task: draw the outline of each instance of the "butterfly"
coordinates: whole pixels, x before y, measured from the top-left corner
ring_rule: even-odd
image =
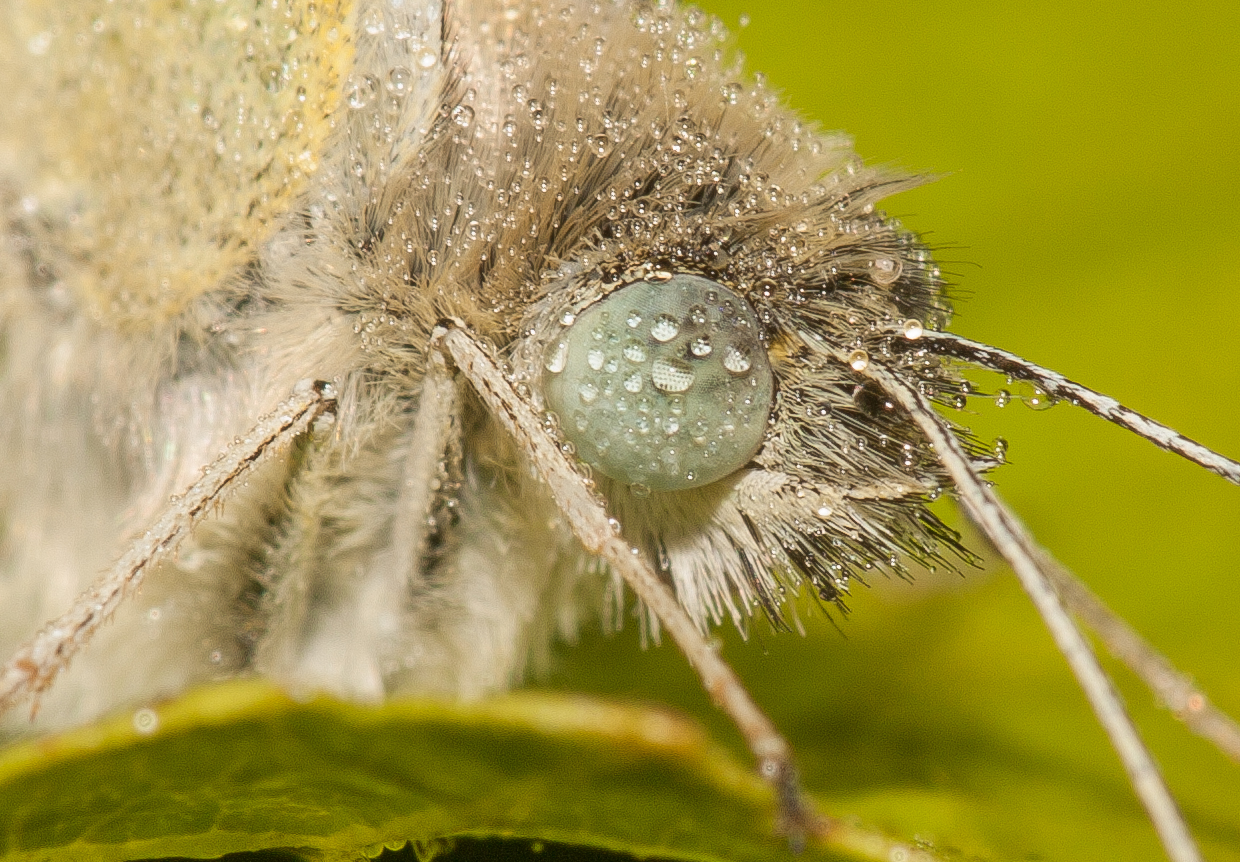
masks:
[[[288,124],[269,133],[271,141],[304,140],[307,146],[284,164],[273,160],[269,170],[262,141],[243,153],[243,159],[257,153],[262,177],[278,177],[260,195],[241,187],[242,199],[230,207],[211,207],[212,214],[244,211],[268,219],[263,207],[275,210],[285,190],[300,182],[300,176],[321,176],[312,164],[322,142],[338,141],[316,123],[317,116],[347,117],[352,145],[368,134],[388,149],[389,164],[372,149],[324,150],[356,178],[341,188],[328,185],[296,216],[303,222],[282,225],[279,241],[270,240],[257,255],[244,243],[230,245],[237,237],[228,221],[215,225],[214,246],[226,252],[232,268],[219,264],[230,280],[226,290],[188,297],[186,284],[205,281],[197,267],[171,267],[172,276],[151,266],[144,296],[142,283],[107,282],[106,276],[122,270],[113,266],[103,269],[101,296],[92,296],[94,315],[103,315],[115,331],[144,330],[156,312],[176,325],[159,329],[164,341],[125,347],[135,352],[128,362],[107,358],[100,367],[115,379],[78,389],[73,397],[84,398],[83,388],[105,407],[101,410],[92,407],[90,433],[131,448],[130,458],[152,460],[143,492],[126,500],[130,509],[155,509],[153,501],[187,485],[186,472],[209,462],[209,452],[227,442],[229,434],[245,434],[246,423],[261,411],[256,405],[276,403],[275,392],[316,392],[321,404],[327,404],[325,388],[298,389],[308,366],[314,379],[333,380],[335,424],[330,426],[324,416],[306,418],[305,427],[317,424],[320,437],[342,447],[336,451],[337,461],[315,466],[312,459],[299,475],[315,478],[283,487],[277,483],[255,498],[256,510],[244,510],[236,498],[229,500],[228,512],[242,523],[268,524],[280,539],[271,541],[258,532],[235,527],[228,520],[204,522],[195,537],[199,549],[183,554],[179,566],[191,579],[197,573],[211,580],[212,573],[224,568],[252,575],[242,583],[232,583],[229,614],[220,616],[222,630],[204,638],[200,631],[182,627],[179,635],[207,645],[196,650],[200,674],[213,674],[213,669],[256,665],[294,684],[325,685],[352,696],[377,697],[389,688],[443,689],[468,694],[505,685],[519,668],[530,645],[522,641],[528,637],[537,647],[562,620],[540,620],[537,607],[526,620],[535,629],[542,628],[535,636],[527,632],[509,636],[513,642],[488,654],[439,636],[451,626],[428,614],[426,608],[446,608],[449,615],[460,611],[451,604],[463,595],[478,596],[488,586],[479,583],[450,586],[446,573],[467,569],[451,561],[495,541],[497,536],[521,536],[515,511],[494,517],[494,503],[482,504],[460,488],[476,487],[481,494],[491,483],[505,494],[517,492],[489,473],[466,474],[487,464],[509,463],[520,455],[505,438],[487,427],[485,414],[505,415],[500,401],[479,408],[471,401],[468,409],[449,405],[453,394],[423,403],[427,388],[418,389],[429,355],[425,346],[435,332],[445,346],[453,343],[465,350],[466,343],[459,338],[467,332],[471,343],[478,344],[478,336],[504,350],[511,369],[501,365],[496,369],[513,384],[512,393],[558,416],[560,438],[578,453],[593,444],[593,437],[573,437],[571,425],[580,406],[587,405],[585,385],[575,380],[572,390],[555,394],[544,372],[554,374],[562,342],[564,352],[594,369],[589,344],[574,344],[568,333],[582,333],[601,323],[593,318],[588,326],[584,322],[591,314],[605,309],[613,293],[625,305],[611,309],[617,326],[630,326],[631,310],[640,310],[638,326],[653,326],[668,309],[645,306],[653,300],[634,298],[634,288],[641,285],[674,285],[677,289],[697,290],[696,300],[686,300],[688,317],[680,319],[681,329],[692,315],[694,303],[713,308],[712,287],[685,283],[682,275],[690,274],[718,285],[714,293],[743,282],[745,286],[734,305],[757,302],[750,315],[711,322],[724,328],[709,334],[720,342],[718,355],[726,358],[728,348],[740,353],[752,348],[738,333],[762,330],[763,314],[779,313],[771,306],[763,307],[755,292],[761,251],[755,250],[756,230],[745,220],[726,229],[740,231],[741,238],[702,233],[709,225],[693,225],[698,232],[691,243],[683,225],[659,227],[654,217],[644,221],[646,234],[636,234],[633,225],[649,214],[625,208],[634,196],[612,182],[626,165],[615,148],[631,139],[623,112],[608,112],[606,102],[592,104],[587,90],[581,104],[591,108],[584,118],[566,111],[557,74],[528,79],[504,66],[521,67],[522,53],[495,50],[496,65],[512,85],[498,95],[486,91],[497,83],[485,77],[468,77],[445,84],[443,92],[427,93],[418,89],[417,70],[448,67],[454,60],[450,48],[458,34],[449,26],[440,34],[438,43],[424,40],[411,48],[404,64],[383,66],[386,75],[363,75],[356,68],[346,74],[347,63],[336,69],[329,61],[315,65],[315,71],[307,73],[308,63],[298,54],[305,36],[323,37],[324,44],[316,48],[323,56],[336,57],[329,28],[318,28],[312,20],[282,21],[286,39],[271,38],[272,54],[253,64],[252,78],[244,83],[254,91],[292,99],[279,115]],[[683,572],[697,564],[658,559],[674,542],[651,529],[644,538],[634,538],[637,548],[662,565],[698,622],[733,616],[743,620],[752,608],[778,615],[778,585],[763,574],[750,556],[720,557],[718,566],[697,569],[691,577]],[[710,145],[713,126],[688,108],[699,95],[691,86],[697,72],[686,72],[684,93],[667,92],[669,122],[688,119],[680,126],[651,132],[656,139],[668,134],[671,169],[677,177],[689,169],[721,172],[732,184],[743,182],[751,189],[747,194],[770,195],[770,202],[782,201],[786,207],[808,206],[805,202],[781,197],[779,182],[748,172],[727,150],[710,165],[682,154]],[[373,626],[377,643],[359,643],[343,631],[356,632],[358,618],[374,623],[393,605],[390,583],[371,586],[364,575],[357,583],[343,582],[331,573],[352,567],[355,572],[391,562],[363,562],[377,547],[395,558],[420,560],[418,568],[441,579],[423,583],[418,621],[433,633],[390,650],[401,638],[381,634],[394,628],[409,630],[409,621],[398,614]],[[619,531],[625,536],[641,536],[640,522],[658,520],[647,511],[652,506],[650,485],[656,484],[646,476],[635,478],[628,472],[629,461],[605,462],[598,452],[582,457],[603,476],[594,475],[616,511]],[[522,258],[523,248],[536,246],[496,215],[507,202],[480,214],[486,217],[473,218],[478,200],[534,201],[544,194],[548,209],[542,226],[552,224],[569,239],[547,242],[547,230],[529,232],[538,236],[537,254],[541,255],[535,267]],[[393,499],[402,500],[399,488],[384,486],[382,477],[402,474],[418,478],[404,486],[457,488],[457,493],[411,498],[410,509],[429,506],[422,514],[433,527],[404,534],[398,521],[373,516]],[[194,116],[225,160],[238,154],[231,141],[239,135],[244,139],[247,116],[228,117],[197,91]],[[778,336],[767,332],[758,342],[788,360],[789,355],[798,362],[824,362],[809,355],[787,353],[814,349],[812,336],[826,326],[825,319],[813,317],[796,327],[776,326]],[[516,145],[511,152],[493,148],[486,152],[496,158],[502,152],[511,168],[470,162],[469,136],[479,129],[498,129],[503,136],[511,115]],[[951,543],[932,521],[902,526],[891,547],[936,561],[938,552],[930,548],[932,539]],[[150,377],[153,368],[175,383],[149,388],[144,396],[149,403],[110,414],[106,385],[120,384],[122,393],[135,386],[130,377]],[[573,187],[596,189],[596,193],[615,195],[620,218],[607,216],[620,232],[610,234],[599,226],[604,219],[581,206],[583,198],[575,200],[576,208],[557,199]],[[577,607],[580,600],[572,595],[590,574],[587,563],[571,563],[562,571],[545,561],[541,569],[557,575],[551,583],[540,584],[567,607]],[[933,300],[938,276],[928,267],[922,277],[926,290],[903,298],[911,316],[892,322],[901,327],[910,321],[931,328],[930,318],[943,311]],[[558,176],[538,172],[532,143],[583,147],[580,160],[570,161],[573,173]],[[664,394],[687,391],[680,354],[653,359],[654,376],[638,382]],[[444,299],[419,306],[395,294],[375,303],[367,290],[400,269],[400,285],[435,291]],[[471,12],[461,13],[462,32],[496,32],[519,41],[523,13],[488,17],[485,14],[470,22]],[[868,343],[855,345],[834,360],[847,359],[853,374],[847,376],[857,391],[850,393],[854,404],[873,397],[861,373],[881,367],[881,361],[869,368]],[[342,549],[360,556],[318,567],[315,562],[299,578],[289,578],[297,548]],[[370,45],[362,33],[376,37],[373,46],[383,45],[381,33],[395,34],[403,24],[386,15],[368,18],[373,9],[360,11],[358,50],[381,50]],[[553,531],[524,552],[547,561],[574,559],[573,537]],[[469,287],[429,274],[448,272],[467,258],[474,274],[463,278],[466,284],[485,285],[496,300],[490,307],[472,301]],[[862,280],[871,288],[881,285],[886,272],[895,273],[889,285],[912,276],[895,270],[916,264],[914,258],[872,255],[867,265],[888,264],[889,270],[876,270]],[[780,526],[827,511],[821,518],[829,519],[839,501],[822,498],[799,515],[776,519],[749,531],[769,534],[788,528]],[[835,402],[789,384],[788,366],[775,375],[781,397],[807,400],[810,407],[840,409]],[[341,75],[341,97],[347,105],[337,114],[336,107],[313,102],[323,83],[316,88],[313,75]],[[843,586],[833,574],[832,565],[847,565],[841,556],[822,563],[813,587],[831,602]],[[769,248],[792,249],[784,260],[798,260],[795,235],[803,232],[794,218],[786,225],[771,222],[765,229],[789,232]],[[743,88],[730,92],[731,81],[721,81],[721,99],[754,100],[737,112],[757,114],[770,108]],[[221,17],[219,31],[210,36],[225,41],[253,26],[244,17]],[[178,424],[194,433],[174,434],[154,447],[144,435],[160,422]],[[47,195],[27,195],[16,203],[31,210],[26,222],[47,218]],[[686,213],[690,208],[685,201],[657,201],[654,216]],[[437,440],[443,457],[436,454],[426,464],[413,457],[423,441]],[[222,600],[220,591],[202,590],[209,598],[206,610],[189,611],[188,617],[216,614]],[[390,127],[415,129],[416,139],[438,141],[438,147],[409,143],[399,135],[391,137]],[[66,286],[54,277],[45,285],[53,314]],[[149,585],[143,600],[161,621],[169,606],[148,595],[157,588]],[[852,193],[876,196],[877,173],[865,176]],[[815,562],[802,558],[776,562],[790,571],[814,570]],[[588,79],[593,61],[582,46],[571,56]],[[89,206],[80,213],[73,202],[62,203],[64,220],[90,218]],[[798,131],[774,128],[775,137],[792,146],[801,137]],[[432,416],[437,403],[445,412],[440,422],[423,429],[415,420]],[[315,457],[319,449],[295,447],[286,457],[300,464],[297,459]],[[709,584],[711,571],[734,579],[720,586],[701,587],[699,597],[691,595],[703,584]],[[81,343],[69,343],[58,352],[81,362]],[[291,512],[305,514],[304,519],[284,515],[279,509],[283,494],[292,499]],[[636,240],[655,250],[646,259],[628,249]],[[605,43],[595,49],[594,58],[610,58],[617,47]],[[885,231],[876,221],[870,228],[878,228],[885,243],[898,240],[898,230]],[[868,202],[857,203],[858,229],[865,228]],[[793,293],[764,298],[773,304],[798,302]],[[758,442],[740,443],[740,458],[754,455]],[[256,376],[249,357],[263,356],[265,373]],[[646,349],[665,343],[655,329],[650,329]],[[400,190],[388,189],[389,177],[410,177]],[[244,555],[225,564],[220,563],[221,548]],[[829,254],[825,245],[807,252],[817,255],[815,266],[827,266],[820,258]],[[45,707],[55,717],[57,690],[49,692]],[[753,547],[763,550],[782,544],[763,537]],[[111,677],[97,676],[108,683],[107,698],[119,697]],[[297,531],[339,530],[331,539]],[[586,213],[587,224],[572,226],[572,212]],[[680,239],[660,239],[660,231],[681,230]],[[716,198],[688,201],[708,211]],[[109,250],[129,251],[131,243],[112,241]],[[461,657],[478,658],[477,667],[462,669]],[[403,427],[407,438],[388,437],[386,443],[367,435],[398,435]],[[83,539],[93,535],[87,527],[75,523],[76,532]],[[612,494],[608,482],[623,484],[631,490]],[[653,487],[654,499],[679,489]],[[528,560],[513,563],[513,569],[534,571]],[[826,194],[805,186],[810,199],[825,199]],[[659,21],[663,11],[653,10],[633,13],[638,17],[648,14]],[[497,594],[484,603],[493,609],[505,600]],[[192,183],[179,183],[174,169],[172,187],[195,189]],[[58,410],[87,412],[80,405],[58,405]],[[98,229],[94,224],[84,230],[88,239],[95,240]],[[487,187],[497,172],[505,181],[499,187]],[[111,635],[114,640],[124,637],[124,627],[118,624]],[[107,36],[114,22],[102,21],[100,35]],[[459,353],[450,354],[458,368],[468,357]],[[841,211],[853,217],[853,201],[845,201]],[[39,265],[47,263],[35,254],[34,275],[42,275]],[[286,444],[305,439],[305,434],[280,438]],[[315,508],[315,500],[336,507],[329,512]],[[323,554],[330,559],[330,552],[314,549],[310,554],[311,561]],[[720,180],[697,181],[695,188],[704,189]],[[147,686],[160,674],[138,675]],[[121,655],[98,644],[95,649],[104,655]],[[423,23],[409,32],[435,33]],[[385,463],[365,461],[387,451]],[[285,309],[301,304],[295,321]],[[807,131],[802,143],[809,148],[816,144]],[[817,286],[821,294],[837,285],[825,282]],[[672,420],[667,415],[657,417],[664,430]],[[194,595],[181,583],[175,586],[181,595]],[[82,288],[68,288],[71,299],[82,294]],[[349,261],[350,273],[343,273],[339,260]],[[463,179],[460,172],[475,172],[476,180]],[[965,454],[981,462],[981,449]],[[737,537],[737,525],[720,535]],[[180,653],[190,655],[193,643],[186,643]],[[536,94],[528,84],[536,81],[543,89]],[[692,416],[685,421],[706,421],[712,417]],[[574,171],[593,169],[583,180]],[[679,348],[678,335],[669,336],[672,346]],[[28,41],[40,38],[44,31],[31,33]],[[770,164],[783,170],[786,166],[771,158]],[[452,455],[453,446],[463,447],[463,454]],[[61,691],[73,692],[75,688],[61,683]],[[86,253],[98,255],[98,247],[88,247]],[[470,423],[482,421],[482,434]],[[204,383],[212,378],[223,390]],[[686,165],[676,165],[676,156],[686,159]],[[208,531],[221,530],[213,542]],[[614,378],[621,390],[628,381]],[[636,195],[639,204],[650,189]],[[554,315],[547,311],[555,295]],[[165,308],[163,300],[172,297],[171,308]],[[532,313],[540,301],[548,307]],[[172,248],[186,248],[185,244],[170,242]],[[488,236],[488,229],[508,242]],[[406,200],[415,211],[404,213]],[[739,580],[731,572],[748,572]],[[897,409],[879,404],[874,410]],[[901,187],[897,180],[885,192]],[[617,357],[601,356],[600,364]],[[586,416],[586,425],[600,421]],[[98,704],[78,708],[89,712]],[[483,39],[475,34],[475,49]],[[747,204],[761,210],[757,200]],[[572,297],[565,305],[564,290]],[[630,489],[646,486],[641,494]],[[403,452],[409,457],[392,461]],[[731,373],[727,360],[721,367]],[[382,386],[378,381],[402,385]],[[135,367],[148,374],[134,374]],[[384,189],[382,194],[374,194],[376,188]]]

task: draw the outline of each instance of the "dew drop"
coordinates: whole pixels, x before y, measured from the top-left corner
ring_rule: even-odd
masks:
[[[625,345],[622,351],[624,358],[630,362],[637,364],[645,362],[647,358],[647,350],[645,345],[641,342],[635,339],[631,339]]]
[[[382,10],[371,8],[363,17],[361,23],[362,27],[368,35],[375,36],[381,34],[385,29]]]
[[[399,97],[407,95],[413,79],[413,73],[407,68],[403,66],[395,66],[389,71],[386,87],[391,93]]]
[[[853,370],[859,372],[863,371],[868,367],[869,361],[869,356],[866,351],[858,349],[851,352],[848,357],[848,363]]]
[[[438,62],[438,55],[430,49],[425,47],[418,51],[415,57],[415,62],[418,67],[423,70],[429,70],[436,66]]]
[[[626,319],[626,324],[631,328],[635,329],[641,325],[643,319],[642,316],[638,310],[635,309],[630,311]]]
[[[693,369],[684,362],[659,358],[654,361],[652,371],[652,381],[656,389],[664,392],[675,393],[681,393],[687,391],[693,384],[695,376]]]
[[[453,109],[451,116],[452,120],[458,127],[467,128],[474,120],[475,113],[473,108],[467,105],[460,105]]]
[[[610,152],[612,145],[611,139],[606,135],[601,134],[587,137],[587,145],[590,152],[599,158],[603,158]]]
[[[593,403],[597,400],[599,393],[598,387],[592,383],[587,382],[580,385],[578,392],[581,402],[588,405]]]
[[[590,349],[587,354],[587,363],[595,371],[602,369],[605,360],[605,356],[602,350],[598,349]]]
[[[641,391],[643,386],[641,373],[635,372],[626,377],[623,384],[625,390],[631,393],[637,393]]]
[[[817,516],[823,519],[828,519],[832,514],[832,509],[827,506],[820,506],[816,511]]]
[[[378,81],[370,75],[351,76],[346,83],[345,90],[345,98],[348,108],[355,110],[359,110],[368,106],[373,102],[378,90]]]
[[[694,357],[707,357],[712,351],[712,346],[708,336],[700,336],[692,341],[690,345],[690,351]]]
[[[672,316],[665,314],[661,314],[655,320],[650,331],[651,337],[657,341],[662,343],[666,343],[674,338],[679,334],[680,328],[678,323]]]
[[[913,340],[919,339],[924,334],[924,328],[921,321],[914,319],[908,319],[903,322],[902,327],[902,333],[906,339]]]
[[[545,368],[550,372],[554,374],[562,373],[566,365],[568,352],[568,343],[562,340],[555,343],[553,347],[548,353],[545,362]]]
[[[570,310],[566,310],[559,319],[561,326],[568,327],[574,323],[576,319],[576,315]]]
[[[144,735],[148,735],[154,732],[158,727],[159,721],[157,713],[153,709],[147,708],[143,708],[138,710],[133,714],[132,723],[135,730],[139,733]]]
[[[750,350],[746,347],[735,345],[728,345],[724,352],[722,363],[726,370],[737,375],[744,374],[750,370],[752,363]]]
[[[893,283],[900,277],[902,270],[902,262],[898,259],[881,257],[874,260],[872,264],[875,282],[881,285],[888,285]]]

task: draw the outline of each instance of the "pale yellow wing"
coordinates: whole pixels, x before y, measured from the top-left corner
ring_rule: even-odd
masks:
[[[5,1],[0,30],[0,135],[3,170],[21,194],[13,203],[32,215],[46,263],[81,308],[105,327],[136,335],[168,326],[192,302],[246,262],[317,169],[352,52],[349,0],[123,0],[67,3],[62,0]]]

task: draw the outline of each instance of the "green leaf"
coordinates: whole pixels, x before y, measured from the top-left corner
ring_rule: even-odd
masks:
[[[363,850],[413,841],[431,849],[454,837],[525,838],[630,854],[689,860],[758,860],[786,854],[773,832],[771,796],[751,773],[711,743],[698,726],[668,712],[569,696],[523,695],[470,705],[396,700],[374,709],[320,698],[302,704],[261,683],[246,682],[205,689],[153,710],[13,748],[0,761],[0,858],[6,861],[66,859],[120,860],[175,856],[211,857],[231,852],[300,847],[316,858],[355,859]]]

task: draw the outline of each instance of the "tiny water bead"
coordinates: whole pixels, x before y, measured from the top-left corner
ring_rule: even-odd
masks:
[[[766,432],[775,387],[757,316],[744,297],[699,275],[662,274],[658,279],[627,284],[568,320],[546,350],[544,384],[548,409],[573,420],[563,425],[564,436],[576,447],[579,458],[601,474],[646,492],[679,490],[710,484],[740,469],[759,448]]]

